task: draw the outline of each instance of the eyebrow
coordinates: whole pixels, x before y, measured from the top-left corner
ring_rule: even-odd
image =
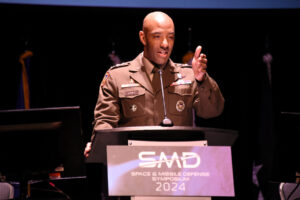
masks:
[[[150,33],[152,34],[162,34],[162,32],[158,31],[154,32]],[[167,34],[171,34],[175,35],[175,32],[170,32]]]

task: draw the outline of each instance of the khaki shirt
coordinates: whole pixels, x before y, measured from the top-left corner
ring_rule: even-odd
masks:
[[[94,112],[94,130],[99,130],[107,128],[111,128],[129,126],[136,126],[159,125],[162,121],[164,117],[164,112],[162,100],[162,95],[160,87],[154,87],[154,85],[160,85],[160,83],[151,83],[142,62],[143,52],[134,59],[134,60],[111,67],[105,75],[100,87],[98,100]],[[197,115],[203,118],[209,118],[218,116],[222,113],[224,106],[224,99],[216,82],[207,74],[205,80],[200,84],[195,80],[192,68],[189,65],[177,64],[170,60],[163,71],[163,80],[166,105],[167,117],[171,119],[175,126],[189,126],[193,125],[193,114],[192,109],[194,108]]]

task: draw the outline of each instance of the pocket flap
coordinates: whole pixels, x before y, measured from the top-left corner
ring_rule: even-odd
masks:
[[[126,88],[121,88],[119,91],[119,97],[122,98],[130,98],[128,99],[134,98],[138,96],[144,95],[145,93],[145,89],[141,87],[128,87]]]
[[[177,86],[172,86],[168,87],[168,92],[171,93],[177,94],[183,96],[188,95],[192,95],[192,89],[191,85],[175,85]]]

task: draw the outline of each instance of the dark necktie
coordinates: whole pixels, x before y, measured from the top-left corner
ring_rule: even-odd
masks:
[[[154,67],[152,73],[154,73],[152,81],[152,86],[155,92],[159,91],[161,88],[160,84],[160,80],[159,69],[156,67]]]

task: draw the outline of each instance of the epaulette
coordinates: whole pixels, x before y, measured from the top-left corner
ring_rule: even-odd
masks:
[[[115,65],[111,67],[110,66],[110,70],[116,69],[122,67],[128,66],[130,63],[131,62],[125,62],[123,63],[122,63]]]
[[[179,63],[176,63],[176,66],[183,68],[192,68],[192,65]]]

